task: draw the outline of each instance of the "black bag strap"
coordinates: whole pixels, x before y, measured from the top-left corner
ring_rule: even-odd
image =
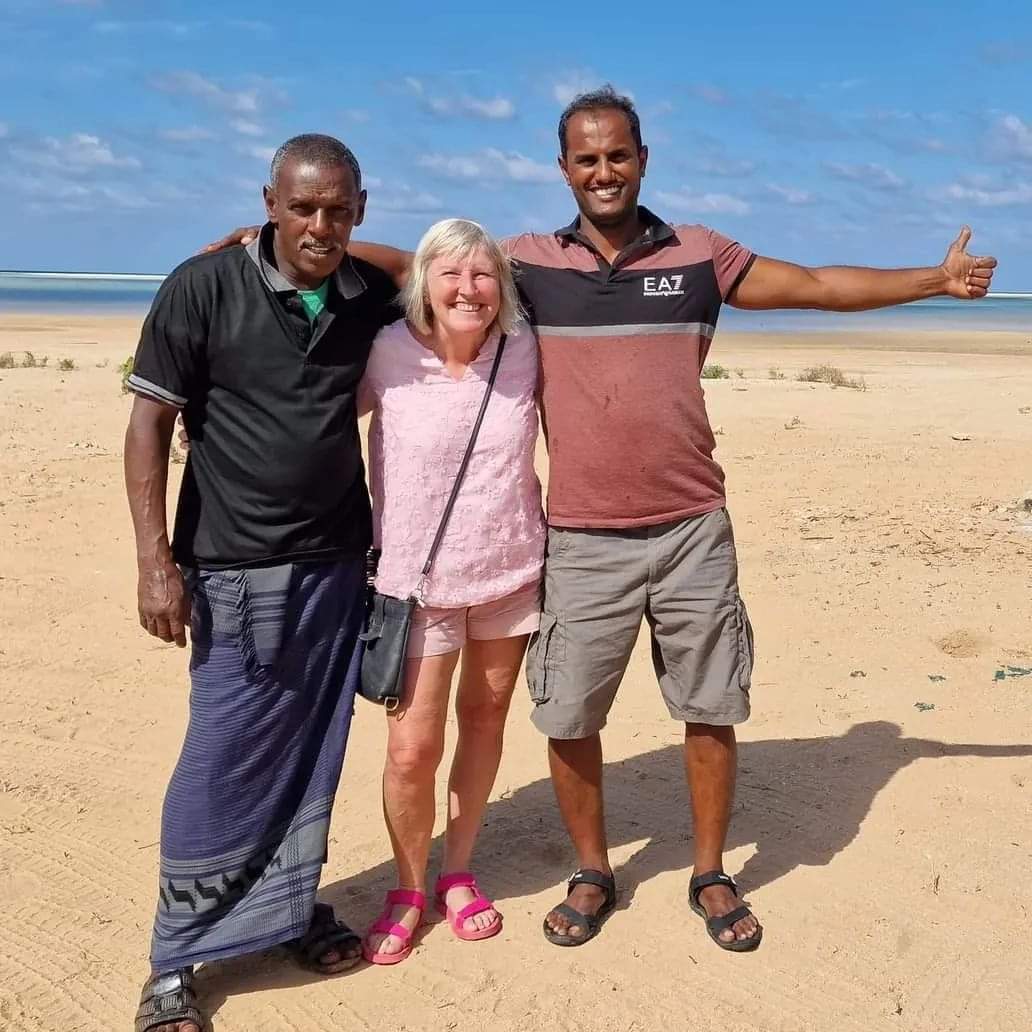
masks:
[[[428,557],[422,569],[418,583],[413,595],[416,601],[420,601],[423,587],[443,539],[444,534],[468,466],[494,386],[500,362],[507,340],[507,334],[502,334],[499,341],[484,396],[464,455],[430,549]]]

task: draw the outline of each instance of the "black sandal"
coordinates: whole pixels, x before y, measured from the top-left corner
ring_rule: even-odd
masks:
[[[705,888],[719,884],[727,887],[737,898],[739,889],[733,879],[722,871],[713,871],[692,877],[690,882],[689,901],[691,909],[705,920],[707,931],[711,939],[722,949],[735,952],[744,952],[756,949],[760,944],[762,937],[762,926],[748,939],[725,941],[720,938],[720,933],[731,928],[734,924],[752,914],[750,908],[743,904],[721,917],[709,917],[704,908],[699,902],[699,896]]]
[[[144,985],[135,1019],[135,1032],[147,1032],[163,1025],[187,1022],[193,1022],[203,1032],[206,1026],[205,1018],[197,1005],[193,971],[187,967],[152,975]]]
[[[329,904],[316,903],[308,931],[301,937],[285,944],[303,967],[325,974],[333,974],[348,970],[361,960],[361,937],[346,924],[337,920],[333,909]],[[333,964],[322,963],[321,958],[331,951],[339,953],[341,959]],[[360,950],[354,957],[344,956],[345,952],[350,946]]]
[[[550,912],[559,913],[571,920],[571,927],[579,926],[585,928],[586,934],[578,936],[557,932],[551,929],[546,918],[543,924],[544,935],[549,942],[561,946],[579,946],[593,938],[598,932],[604,919],[616,906],[617,896],[615,878],[593,869],[580,869],[570,878],[567,884],[568,895],[577,884],[588,884],[596,886],[604,890],[605,900],[602,906],[596,914],[584,914],[563,901]]]

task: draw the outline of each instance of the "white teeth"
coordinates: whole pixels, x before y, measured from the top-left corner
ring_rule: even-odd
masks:
[[[460,311],[473,312],[479,311],[483,306],[478,304],[462,303],[458,303],[454,306]]]

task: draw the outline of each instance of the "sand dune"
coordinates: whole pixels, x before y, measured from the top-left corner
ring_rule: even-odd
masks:
[[[562,951],[544,941],[539,925],[574,863],[548,784],[543,742],[528,723],[529,700],[518,690],[498,784],[487,814],[477,871],[507,917],[502,936],[483,944],[460,943],[436,923],[425,928],[413,957],[396,969],[365,968],[324,982],[273,954],[215,965],[200,980],[217,1032],[319,1032],[342,1029],[646,1032],[653,1030],[815,1032],[1026,1030],[1032,1026],[1029,872],[1032,867],[1032,673],[1032,514],[1016,503],[1032,486],[1032,374],[1027,337],[1017,334],[864,335],[813,338],[719,335],[712,358],[745,375],[707,384],[757,642],[753,721],[742,729],[740,784],[727,860],[766,927],[763,947],[751,956],[717,951],[685,904],[692,845],[677,739],[653,681],[645,638],[640,641],[605,738],[610,827],[622,902],[597,941]],[[135,620],[133,547],[121,488],[120,445],[129,403],[120,393],[116,366],[134,347],[137,319],[0,316],[0,351],[49,356],[46,368],[0,369],[0,737],[0,1028],[14,1032],[89,1032],[129,1028],[143,977],[156,883],[156,844],[161,794],[180,745],[186,712],[185,655],[144,636]],[[360,705],[336,812],[323,895],[359,927],[374,918],[392,875],[377,795],[384,734],[379,711]],[[797,382],[799,369],[826,361],[867,382],[863,392]]]

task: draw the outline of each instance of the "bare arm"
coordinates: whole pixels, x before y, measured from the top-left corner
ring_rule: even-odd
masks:
[[[368,242],[362,242],[351,240],[348,246],[348,252],[358,258],[378,267],[392,279],[399,290],[405,287],[410,273],[413,253],[386,245]]]
[[[413,256],[412,252],[377,243],[353,241],[348,244],[348,253],[379,268],[391,278],[399,290],[403,289],[407,282]],[[260,232],[261,226],[239,227],[224,237],[205,246],[200,253],[210,253],[238,244],[246,246],[255,240]]]
[[[996,258],[969,255],[965,249],[972,232],[965,226],[949,249],[942,264],[934,267],[890,270],[843,266],[810,268],[759,256],[746,275],[728,297],[729,304],[744,309],[802,308],[844,312],[866,310],[944,295],[966,300],[982,297],[987,293],[996,263]]]
[[[167,532],[166,503],[168,455],[177,409],[136,395],[125,438],[124,463],[126,489],[135,535],[138,569],[138,604],[140,623],[151,635],[184,648],[186,642],[185,628],[189,621],[190,604],[181,573],[173,560]]]

